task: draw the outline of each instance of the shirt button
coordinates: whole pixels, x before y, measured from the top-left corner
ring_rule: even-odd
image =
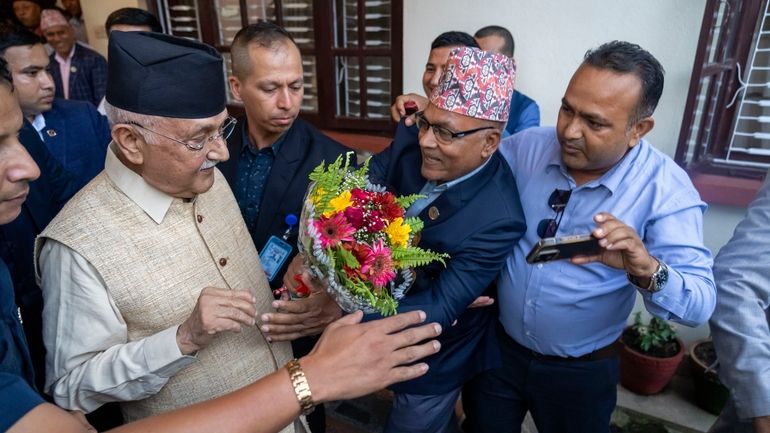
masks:
[[[532,305],[533,307],[533,301],[531,300],[527,300],[526,305],[531,307]]]
[[[530,331],[526,331],[525,334],[527,337],[531,337],[531,335],[532,335]]]
[[[539,269],[543,267],[543,264],[541,263],[536,266],[539,268]]]
[[[226,266],[227,262],[227,258],[220,258],[219,263],[222,267]]]
[[[203,219],[203,216],[201,215],[197,215],[197,219],[198,223],[202,223]]]

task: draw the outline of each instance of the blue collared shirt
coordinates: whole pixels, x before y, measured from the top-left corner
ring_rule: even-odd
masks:
[[[657,316],[691,326],[705,322],[714,310],[716,294],[711,268],[712,255],[702,242],[702,218],[706,208],[686,173],[668,157],[643,140],[628,152],[622,160],[600,178],[577,186],[562,163],[555,128],[530,128],[503,141],[500,150],[515,174],[528,230],[508,257],[498,285],[501,321],[508,334],[522,345],[540,353],[559,356],[581,356],[608,345],[618,338],[634,305],[636,293],[641,293],[648,311]],[[605,210],[637,231],[650,254],[669,265],[669,278],[663,289],[654,294],[636,289],[627,279],[625,272],[599,263],[575,265],[566,260],[534,265],[526,263],[526,255],[539,239],[537,232],[538,222],[556,216],[547,203],[553,189],[573,189],[556,236],[587,234],[595,228],[594,215]]]
[[[410,206],[406,213],[407,218],[417,215],[421,212],[441,195],[445,191],[454,186],[472,177],[479,172],[486,166],[490,159],[489,158],[478,167],[470,172],[456,179],[438,185],[435,181],[427,181],[419,193],[425,197],[419,199]]]
[[[254,236],[260,212],[261,202],[274,159],[287,135],[281,135],[272,146],[262,149],[257,149],[255,145],[250,142],[246,122],[243,122],[242,144],[239,159],[237,177],[238,181],[233,191],[249,232]],[[261,245],[256,247],[261,249]]]

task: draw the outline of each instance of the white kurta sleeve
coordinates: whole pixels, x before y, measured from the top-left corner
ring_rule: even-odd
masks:
[[[47,353],[45,390],[53,396],[56,403],[65,409],[91,412],[107,402],[139,400],[154,395],[166,384],[169,378],[197,359],[182,355],[176,343],[177,325],[142,339],[128,342],[127,327],[97,270],[82,256],[59,242],[47,240],[41,251],[39,259],[44,298],[43,335]]]

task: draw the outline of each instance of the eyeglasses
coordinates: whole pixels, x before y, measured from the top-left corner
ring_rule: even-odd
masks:
[[[548,200],[549,207],[556,212],[556,217],[541,220],[538,225],[537,232],[540,238],[545,238],[554,237],[558,230],[563,214],[572,192],[572,190],[567,190],[555,189],[550,196]]]
[[[203,149],[206,144],[216,141],[220,139],[227,140],[234,130],[237,120],[232,117],[228,117],[220,128],[217,134],[203,139],[199,141],[187,141],[187,142],[171,137],[150,129],[136,122],[129,122],[127,123],[141,128],[147,131],[181,144],[188,148],[189,150],[196,151]]]
[[[415,122],[418,128],[422,131],[431,128],[436,139],[443,144],[448,144],[457,138],[461,138],[479,131],[495,128],[491,126],[482,127],[458,132],[454,132],[444,127],[432,124],[426,119],[423,112],[419,112],[415,114]]]

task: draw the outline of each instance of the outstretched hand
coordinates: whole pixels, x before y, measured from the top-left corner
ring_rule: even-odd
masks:
[[[270,341],[290,341],[301,337],[320,334],[330,323],[342,317],[342,310],[323,288],[319,282],[311,277],[310,273],[301,266],[302,261],[295,259],[290,265],[284,278],[284,286],[290,284],[294,286],[287,290],[294,292],[299,284],[294,277],[289,276],[291,272],[300,272],[300,282],[310,290],[309,295],[300,298],[290,299],[284,296],[280,299],[272,302],[272,306],[276,311],[261,314],[260,319],[261,323],[260,328]]]
[[[441,343],[433,339],[441,333],[440,325],[433,323],[415,327],[426,319],[423,311],[414,311],[360,324],[363,313],[358,311],[344,317],[329,325],[313,350],[300,361],[316,402],[347,399],[370,393],[396,383],[419,377],[428,371],[427,363],[415,363],[420,359],[438,352]]]

